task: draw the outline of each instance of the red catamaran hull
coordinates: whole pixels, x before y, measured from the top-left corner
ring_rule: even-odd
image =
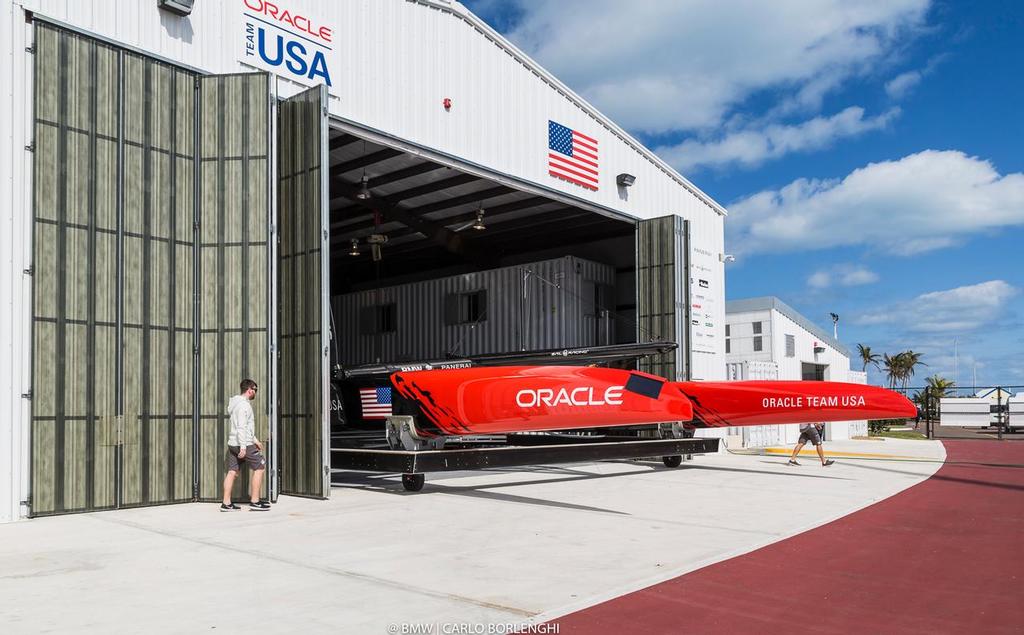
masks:
[[[777,381],[739,382],[671,382],[645,373],[608,368],[543,366],[539,367],[500,367],[400,372],[390,378],[399,395],[416,409],[418,432],[427,436],[452,436],[595,428],[682,421],[693,427],[709,427],[913,417],[917,411],[911,402],[895,392],[865,385],[828,382]]]

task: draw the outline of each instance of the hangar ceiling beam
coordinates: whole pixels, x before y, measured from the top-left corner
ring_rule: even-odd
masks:
[[[375,188],[399,181],[442,169],[449,169],[444,166],[427,162],[415,165],[379,176],[372,178],[372,184]],[[346,205],[346,206],[333,209],[332,212],[339,212],[343,213],[348,210],[354,210],[360,208],[360,206],[354,205]],[[333,196],[331,200],[332,204],[337,201],[351,202],[347,197],[341,196]],[[336,176],[331,182],[332,188],[336,180],[339,184],[344,184],[347,182]]]
[[[359,138],[352,135],[344,134],[333,138],[329,142],[329,150],[333,151],[360,141]]]
[[[331,166],[331,171],[337,174],[341,174],[366,167],[395,157],[403,154],[401,151],[389,148],[380,150]]]
[[[384,197],[376,196],[371,199],[363,201],[354,197],[358,190],[354,185],[337,183],[336,186],[343,195],[372,211],[379,211],[386,219],[399,222],[411,229],[425,236],[433,242],[443,247],[450,252],[464,257],[481,266],[490,266],[494,264],[494,255],[480,249],[464,236],[450,230],[442,224],[433,222],[419,217],[410,210],[401,206],[399,197]],[[434,188],[447,181],[455,181],[468,175],[461,176],[431,184]]]

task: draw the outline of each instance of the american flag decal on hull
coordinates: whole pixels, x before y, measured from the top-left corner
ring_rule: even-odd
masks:
[[[548,166],[550,175],[565,180],[593,191],[598,191],[599,164],[597,140],[549,119],[549,137]]]
[[[385,419],[392,415],[392,387],[387,387],[363,388],[359,389],[363,419]]]

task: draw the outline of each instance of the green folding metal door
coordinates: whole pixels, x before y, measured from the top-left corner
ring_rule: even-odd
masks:
[[[267,73],[206,77],[43,22],[35,23],[32,427],[31,432],[31,514],[42,515],[219,498],[227,430],[226,403],[244,376],[271,387],[271,194],[271,94]],[[269,389],[257,406],[257,433],[266,440],[271,430]]]
[[[322,498],[329,494],[329,388],[328,330],[329,318],[327,203],[327,153],[326,88],[320,85],[280,102],[278,125],[279,155],[279,215],[280,237],[279,252],[280,398],[281,493]]]

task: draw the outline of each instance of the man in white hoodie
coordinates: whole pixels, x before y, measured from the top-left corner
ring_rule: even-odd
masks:
[[[232,504],[231,495],[234,481],[240,469],[240,461],[245,461],[249,466],[251,473],[250,511],[265,511],[270,509],[270,503],[260,500],[261,487],[266,467],[263,444],[254,434],[254,414],[250,401],[254,399],[258,390],[256,382],[251,379],[244,379],[240,384],[241,393],[230,398],[227,411],[230,417],[230,428],[226,461],[227,470],[223,484],[223,498],[220,511],[240,510],[239,506]]]

